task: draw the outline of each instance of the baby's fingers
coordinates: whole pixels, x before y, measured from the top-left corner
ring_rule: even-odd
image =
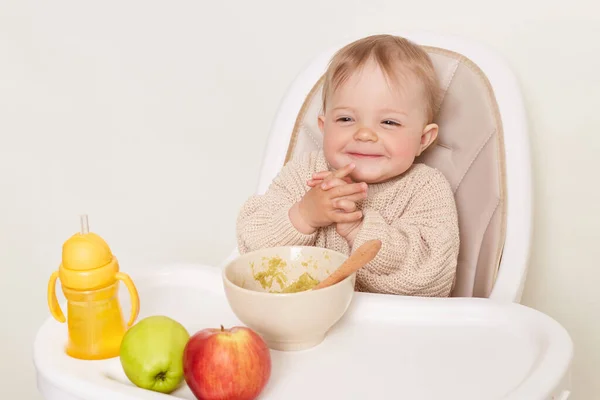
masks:
[[[352,163],[349,164],[338,170],[333,173],[334,177],[338,178],[342,178],[345,177],[350,174],[355,167],[356,166]]]
[[[357,207],[355,202],[353,201],[347,200],[345,198],[341,199],[334,199],[332,203],[334,208],[343,210],[344,212],[349,213],[356,211]]]
[[[338,198],[335,198],[334,201],[341,200],[348,200],[354,202],[360,201],[366,199],[367,197],[367,190],[360,192],[352,194]]]
[[[307,185],[311,187],[315,187],[322,183],[323,183],[322,188],[324,190],[337,186],[342,183],[353,183],[352,179],[346,176],[339,178],[335,177],[330,171],[323,171],[312,174],[312,179],[307,180]]]
[[[367,188],[367,183],[354,183],[352,184],[347,184],[339,186],[334,187],[331,191],[332,198],[337,198],[351,195],[363,192],[366,192]]]
[[[361,211],[360,210],[353,212],[349,213],[343,212],[335,212],[332,218],[333,222],[338,223],[354,222],[360,220],[363,216]]]
[[[307,181],[307,185],[311,187],[315,187],[322,183],[324,181],[320,179],[311,179]]]
[[[330,175],[331,173],[331,171],[322,171],[314,173],[313,172],[312,179],[323,179]]]
[[[338,186],[345,185],[349,183],[342,179],[338,178],[333,178],[325,180],[321,185],[322,190],[327,190]]]

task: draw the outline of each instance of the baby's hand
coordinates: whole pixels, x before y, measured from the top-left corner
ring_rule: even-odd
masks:
[[[313,174],[312,178],[307,183],[308,186],[315,187],[319,185],[322,189],[327,190],[339,186],[354,183],[349,177],[345,176],[341,178],[333,177],[331,171],[322,171],[317,173]],[[353,239],[360,228],[362,221],[362,214],[360,219],[344,222],[340,222],[336,223],[336,230],[339,235],[347,239],[350,245],[352,246]],[[343,211],[349,212],[353,212],[357,209],[356,202],[362,199],[366,198],[366,189],[360,198],[347,196],[346,198],[336,199],[336,206]]]
[[[354,167],[354,164],[350,164],[336,172],[328,171],[322,171],[313,174],[312,179],[307,181],[307,185],[311,187],[315,187],[319,186],[322,189],[327,191],[333,188],[345,185],[359,183],[353,181],[348,175]],[[362,192],[348,196],[342,196],[334,199],[334,206],[341,211],[349,212],[353,212],[357,210],[357,202],[365,198],[366,198],[367,187],[364,183],[364,189]]]
[[[350,177],[346,176],[342,178],[331,178],[332,172],[327,170],[325,171],[317,172],[312,175],[312,179],[307,180],[307,186],[314,187],[320,184],[324,183],[325,179],[330,178],[329,183],[324,189],[339,185],[344,183],[355,183]]]
[[[290,211],[290,217],[294,225],[301,231],[305,233],[310,233],[321,227],[329,226],[333,223],[342,223],[358,221],[362,218],[362,212],[356,209],[356,202],[366,197],[366,183],[347,183],[343,180],[355,166],[351,164],[335,172],[331,173],[323,180],[322,185],[312,187],[299,202],[294,205]],[[341,181],[343,185],[338,184]]]

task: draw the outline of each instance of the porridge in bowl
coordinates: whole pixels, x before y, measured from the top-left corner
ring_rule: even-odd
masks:
[[[260,334],[272,350],[299,350],[313,347],[321,342],[329,330],[346,312],[354,295],[355,273],[333,285],[317,290],[310,290],[337,269],[348,258],[344,254],[323,248],[303,246],[285,246],[264,249],[240,255],[225,266],[223,273],[224,288],[229,305],[240,321]]]
[[[259,268],[254,261],[250,263],[253,279],[261,285],[263,290],[273,293],[294,293],[311,289],[321,281],[313,276],[317,274],[313,270],[317,270],[318,266],[313,260],[303,261],[298,261],[306,270],[297,279],[290,282],[288,278],[288,273],[293,272],[288,269],[288,263],[279,256],[275,256],[270,258],[264,257]],[[330,272],[328,268],[325,272],[329,275]],[[273,288],[273,283],[279,288]]]
[[[296,293],[312,289],[321,281],[326,278],[346,260],[346,256],[327,249],[312,247],[305,248],[301,247],[280,247],[271,249],[273,254],[259,257],[249,257],[246,268],[240,263],[235,273],[231,274],[232,283],[249,290],[277,294]],[[316,249],[311,251],[305,249]]]

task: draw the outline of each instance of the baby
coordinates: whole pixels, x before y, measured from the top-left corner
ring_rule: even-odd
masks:
[[[324,77],[322,113],[318,118],[318,124],[323,134],[323,149],[291,160],[284,166],[265,194],[251,196],[243,206],[237,221],[238,246],[241,253],[267,247],[296,245],[321,247],[348,254],[368,240],[377,239],[382,241],[381,250],[373,260],[357,272],[356,291],[404,295],[445,297],[450,295],[456,271],[459,243],[457,212],[452,190],[442,173],[414,160],[435,141],[439,127],[432,121],[438,106],[439,84],[431,60],[423,49],[403,38],[386,35],[375,35],[350,43],[335,54]]]

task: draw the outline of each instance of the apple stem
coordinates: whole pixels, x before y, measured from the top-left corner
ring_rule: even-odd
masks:
[[[222,325],[220,325],[221,329],[221,332],[225,331],[224,330],[224,326]]]

